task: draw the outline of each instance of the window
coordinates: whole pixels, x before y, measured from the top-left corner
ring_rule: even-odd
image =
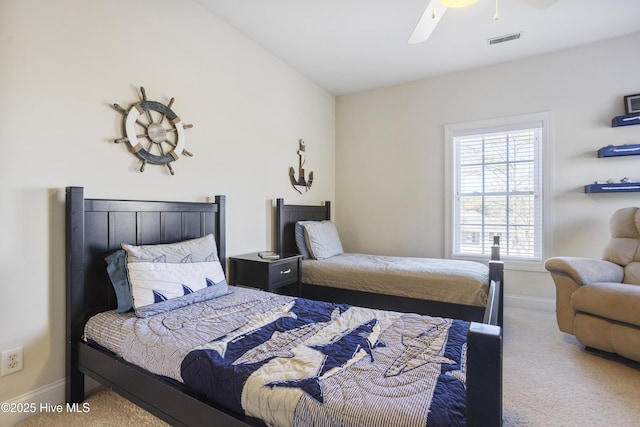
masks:
[[[449,192],[449,252],[452,257],[485,257],[490,255],[494,236],[500,236],[501,255],[503,259],[527,261],[539,261],[543,259],[543,225],[544,211],[542,154],[549,124],[548,114],[523,116],[486,122],[447,126],[447,137],[451,182]]]

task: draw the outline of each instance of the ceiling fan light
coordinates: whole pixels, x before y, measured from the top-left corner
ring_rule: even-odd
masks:
[[[440,3],[449,8],[461,8],[469,6],[477,1],[478,0],[439,0]]]

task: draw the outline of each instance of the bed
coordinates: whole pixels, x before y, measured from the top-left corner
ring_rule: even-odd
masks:
[[[341,246],[338,242],[338,248],[332,252],[321,248],[325,256],[318,260],[302,252],[305,258],[302,262],[302,282],[299,288],[301,296],[317,300],[346,302],[352,304],[391,310],[403,310],[435,316],[439,316],[483,322],[488,322],[491,316],[496,316],[497,324],[502,325],[503,273],[503,262],[499,260],[499,246],[492,247],[492,258],[487,265],[470,261],[404,257],[392,257],[363,254],[341,253]],[[309,242],[300,242],[301,224],[310,220],[315,227],[317,222],[326,222],[330,220],[331,204],[328,200],[322,205],[287,205],[281,197],[276,202],[275,220],[276,238],[276,251],[281,254],[300,253]]]
[[[501,424],[502,396],[502,329],[496,325],[353,307],[343,304],[321,302],[249,289],[229,287],[231,291],[214,298],[143,317],[115,312],[119,304],[105,267],[105,256],[126,243],[132,245],[156,245],[204,239],[213,234],[220,266],[225,266],[225,198],[217,195],[214,203],[131,201],[85,198],[82,187],[68,187],[66,191],[67,343],[66,376],[66,401],[71,404],[85,399],[84,376],[91,377],[172,425],[196,426],[203,425],[255,426],[266,424],[252,414],[246,415],[232,404],[214,403],[206,397],[209,393],[227,395],[226,390],[204,390],[185,378],[186,385],[169,372],[153,372],[142,368],[106,345],[84,337],[92,323],[122,323],[119,329],[133,328],[137,331],[146,324],[171,330],[176,342],[183,339],[179,325],[191,325],[193,311],[206,311],[210,314],[198,319],[194,329],[210,334],[181,360],[184,375],[197,381],[202,378],[203,367],[188,368],[199,359],[233,353],[235,344],[246,338],[256,339],[262,335],[254,332],[278,323],[284,325],[283,333],[295,332],[298,340],[305,338],[310,329],[326,329],[305,321],[306,312],[321,312],[327,325],[340,321],[349,313],[363,320],[336,339],[305,346],[307,352],[326,355],[322,367],[322,382],[319,375],[302,378],[268,379],[267,388],[288,395],[303,396],[309,407],[328,406],[330,397],[323,392],[331,387],[325,378],[343,381],[339,375],[354,375],[354,368],[379,369],[373,362],[393,350],[394,342],[388,335],[388,326],[403,318],[402,324],[434,323],[429,329],[439,337],[444,329],[464,335],[466,343],[458,343],[466,353],[441,353],[441,357],[458,360],[444,376],[451,382],[466,381],[466,387],[456,386],[465,395],[462,409],[467,425],[497,426]],[[269,314],[285,321],[262,323],[259,328],[244,322],[243,310],[256,314],[255,305],[265,305]],[[385,371],[392,377],[408,370],[416,376],[415,384],[421,384],[420,366],[409,369],[401,357],[393,358],[397,367]],[[335,360],[342,351],[333,352],[339,341],[348,341],[358,350],[344,360]],[[223,385],[237,377],[238,371],[212,371]],[[294,412],[310,414],[306,421],[296,421],[297,425],[306,425],[317,418],[315,414],[294,406]],[[146,351],[159,355],[173,352],[171,348],[161,349],[153,342]],[[259,343],[272,343],[271,338],[285,336],[274,333]],[[283,404],[281,399],[266,405],[267,409]],[[291,351],[291,339],[282,339],[289,347],[279,351]],[[458,348],[455,343],[447,343],[447,350]],[[269,363],[284,357],[268,357]],[[129,347],[129,334],[122,340]],[[252,369],[261,364],[247,363]],[[248,396],[250,403],[259,401]]]

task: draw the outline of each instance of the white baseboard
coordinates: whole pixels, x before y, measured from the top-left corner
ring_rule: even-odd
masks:
[[[504,303],[505,307],[527,308],[544,311],[548,311],[555,312],[555,300],[546,298],[529,297],[514,295],[505,294],[504,299]]]
[[[5,426],[12,426],[30,417],[46,410],[46,408],[65,404],[65,378],[55,382],[19,396],[2,403],[10,410],[6,411],[4,406],[2,411],[0,411],[0,425]]]

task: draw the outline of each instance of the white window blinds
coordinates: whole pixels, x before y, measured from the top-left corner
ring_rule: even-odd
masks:
[[[453,135],[454,172],[453,223],[453,256],[478,256],[490,254],[494,236],[500,236],[501,254],[504,258],[513,258],[525,260],[540,260],[542,256],[542,199],[541,195],[542,179],[541,155],[543,122],[512,125],[479,133],[469,130]]]

